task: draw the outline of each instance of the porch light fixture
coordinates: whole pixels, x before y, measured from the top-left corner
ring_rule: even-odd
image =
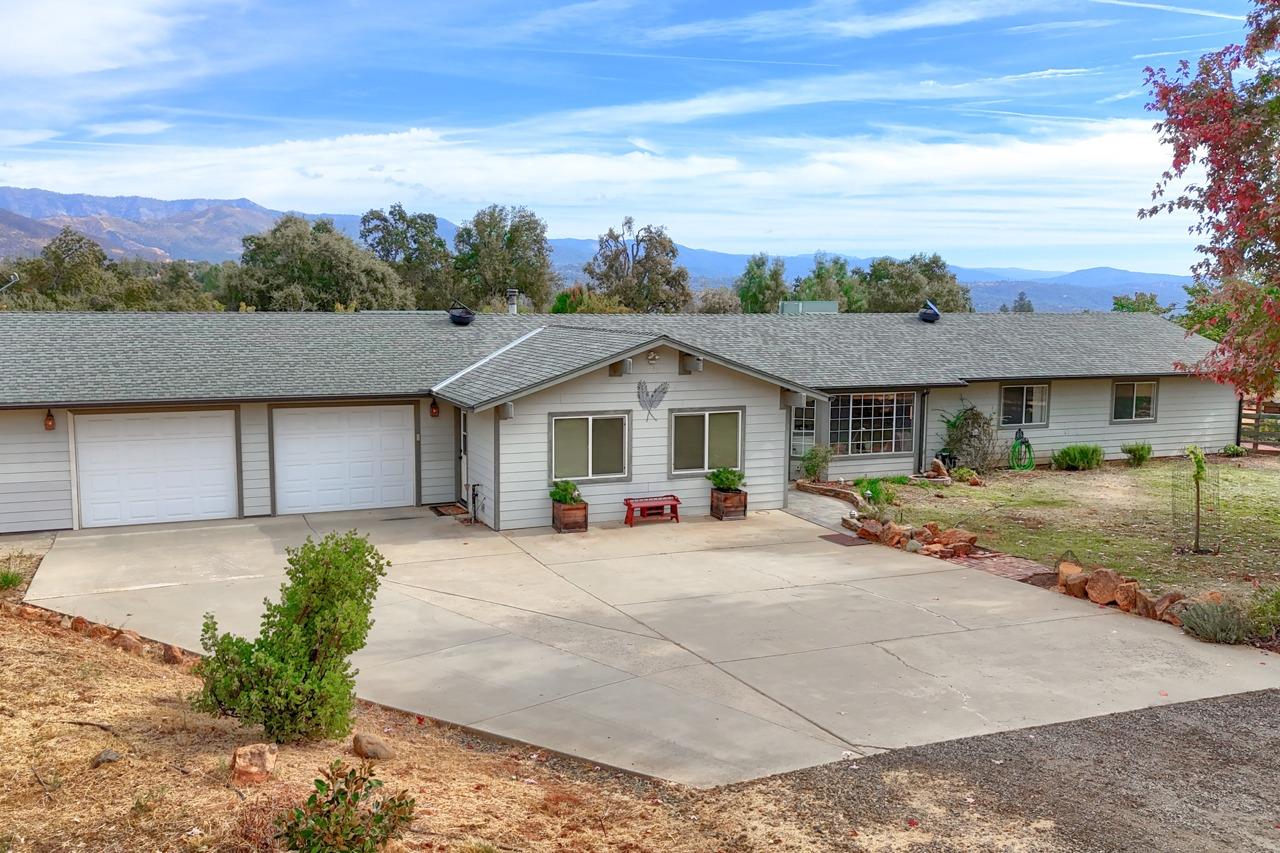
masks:
[[[43,422],[45,431],[53,431],[56,427],[56,421],[51,409],[47,409]]]
[[[434,418],[438,418],[440,414],[440,407],[438,401],[433,397],[430,402],[429,411],[430,417]]]

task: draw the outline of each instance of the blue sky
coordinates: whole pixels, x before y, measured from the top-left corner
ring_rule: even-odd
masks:
[[[890,253],[937,251],[956,264],[1064,269],[1101,265],[1183,273],[1194,256],[1186,219],[1136,220],[1167,158],[1154,137],[1141,83],[1144,65],[1174,63],[1240,39],[1248,3],[1219,0],[946,0],[680,3],[645,0],[432,3],[131,0],[0,0],[11,39],[0,57],[0,184],[89,193],[250,198],[269,207],[356,213],[396,201],[458,221],[486,203],[525,204],[544,217],[553,236],[593,237],[626,215],[667,226],[683,244],[728,251]]]

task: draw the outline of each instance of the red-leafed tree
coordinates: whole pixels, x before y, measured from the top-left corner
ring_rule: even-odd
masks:
[[[1146,68],[1152,100],[1147,109],[1165,114],[1155,128],[1174,154],[1171,166],[1161,177],[1153,194],[1153,205],[1139,213],[1143,216],[1189,209],[1199,217],[1191,232],[1200,237],[1202,258],[1192,269],[1215,310],[1204,310],[1203,328],[1221,342],[1200,364],[1183,366],[1235,386],[1242,395],[1269,398],[1280,382],[1280,55],[1280,0],[1254,0],[1245,42],[1202,56],[1194,68],[1184,60],[1175,71]]]

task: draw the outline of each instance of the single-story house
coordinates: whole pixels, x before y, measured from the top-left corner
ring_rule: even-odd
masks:
[[[1199,359],[1213,345],[1158,317],[1142,314],[966,314],[927,323],[912,315],[834,314],[760,315],[478,315],[470,325],[456,325],[444,311],[355,313],[0,313],[0,533],[460,502],[495,530],[550,524],[549,482],[569,478],[579,483],[595,521],[622,518],[624,497],[676,493],[688,515],[708,511],[707,469],[728,465],[744,469],[752,508],[781,508],[800,456],[818,441],[834,446],[830,477],[906,474],[920,470],[943,445],[942,415],[969,401],[991,414],[1008,436],[1023,428],[1041,462],[1064,443],[1097,442],[1115,459],[1123,443],[1145,439],[1160,454],[1176,454],[1190,442],[1216,449],[1237,439],[1238,404],[1234,389],[1177,372],[1174,363]]]

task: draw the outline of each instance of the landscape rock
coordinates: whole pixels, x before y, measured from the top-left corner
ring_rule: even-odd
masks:
[[[21,605],[19,614],[22,618],[33,621],[44,621],[48,612],[42,609],[28,605]]]
[[[385,760],[394,758],[394,752],[388,744],[376,735],[357,733],[353,739],[353,752],[359,757],[372,760]]]
[[[1176,591],[1165,594],[1158,599],[1154,605],[1157,619],[1178,626],[1182,624],[1174,606],[1185,599],[1185,594]]]
[[[1064,560],[1059,562],[1057,568],[1059,584],[1064,584],[1066,579],[1074,574],[1083,573],[1088,572],[1084,567],[1071,561]]]
[[[966,542],[957,542],[949,546],[953,552],[954,556],[967,556],[973,551],[973,546]]]
[[[984,481],[976,475],[973,476],[968,479],[968,485],[974,487],[980,487],[985,485]]]
[[[950,559],[956,555],[952,547],[941,543],[935,542],[921,548],[921,553],[927,556],[935,557],[941,559]]]
[[[881,543],[893,547],[898,547],[909,535],[909,528],[904,527],[893,522],[890,522],[882,526],[881,536],[880,539]]]
[[[923,547],[921,540],[913,538],[913,539],[908,540],[905,546],[905,550],[911,553],[919,553]]]
[[[91,624],[86,635],[93,639],[106,639],[115,635],[115,630],[108,626],[100,624]]]
[[[1064,593],[1071,596],[1082,599],[1087,598],[1087,587],[1091,574],[1088,572],[1081,571],[1068,576],[1062,583],[1062,588]]]
[[[875,542],[880,541],[883,528],[879,522],[871,519],[864,519],[861,524],[858,531],[858,536],[865,539]]]
[[[1139,591],[1139,586],[1137,582],[1130,581],[1119,583],[1115,591],[1115,597],[1116,603],[1120,610],[1126,612],[1130,612],[1135,608]]]
[[[91,769],[95,769],[105,764],[114,763],[121,760],[121,755],[115,751],[108,748],[101,751],[91,760],[90,765]]]
[[[168,664],[181,664],[185,662],[186,658],[184,651],[180,648],[170,644],[164,644],[162,650],[163,661]]]
[[[277,744],[258,743],[236,748],[233,753],[231,764],[232,780],[234,784],[257,784],[267,780],[273,772],[278,754]]]
[[[926,476],[930,478],[949,478],[950,474],[947,468],[939,458],[935,457],[931,462]]]
[[[1104,605],[1114,603],[1116,599],[1116,591],[1121,582],[1120,576],[1114,570],[1102,568],[1092,572],[1086,587],[1088,599],[1097,604]]]
[[[120,649],[130,654],[140,656],[143,654],[145,647],[136,633],[131,631],[121,631],[111,638],[110,645]]]
[[[1214,590],[1210,590],[1197,595],[1194,600],[1197,602],[1220,604],[1224,602],[1224,596],[1220,591]]]
[[[972,546],[977,544],[977,534],[968,531],[961,528],[951,528],[941,532],[936,538],[937,542],[944,545],[952,546],[958,543],[962,543]]]
[[[92,625],[88,620],[81,616],[77,616],[72,618],[69,626],[71,630],[81,634],[88,634]]]
[[[1155,600],[1143,590],[1139,588],[1136,593],[1134,606],[1132,612],[1145,618],[1153,619],[1157,619]]]
[[[923,545],[931,544],[936,538],[934,533],[926,527],[921,527],[913,530],[912,534],[912,538]]]
[[[941,529],[939,523],[930,521],[932,522],[927,522],[922,526],[936,539],[941,533]]]

